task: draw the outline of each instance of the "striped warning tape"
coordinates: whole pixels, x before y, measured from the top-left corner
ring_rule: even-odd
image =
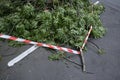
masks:
[[[25,43],[29,44],[38,45],[36,46],[41,46],[49,48],[58,50],[63,51],[70,52],[68,53],[80,54],[80,52],[78,51],[67,48],[56,46],[48,44],[41,43],[32,41],[25,39],[19,38],[12,36],[1,34],[0,33],[0,38],[8,39],[11,40]]]
[[[81,48],[82,50],[84,48],[86,44],[90,34],[92,30],[92,26],[90,26],[89,32],[87,34],[83,44]]]
[[[73,50],[69,48],[61,47],[48,44],[37,42],[32,41],[30,40],[19,38],[12,36],[1,34],[0,33],[0,38],[8,39],[11,40],[21,42],[28,44],[33,44],[34,45],[41,46],[49,48],[54,49],[61,51],[63,51],[76,54],[80,54],[80,51]],[[85,46],[86,43],[92,29],[92,25],[88,33],[83,45],[84,45],[84,46],[81,47],[84,47]]]

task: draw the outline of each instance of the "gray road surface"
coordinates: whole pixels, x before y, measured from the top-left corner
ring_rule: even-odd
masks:
[[[10,68],[7,67],[7,62],[12,59],[19,54],[30,47],[32,46],[28,45],[20,48],[12,48],[7,46],[7,43],[4,43],[0,42],[0,54],[7,54],[16,53],[16,55],[5,57],[3,59],[0,63],[0,80],[120,80],[120,0],[100,0],[100,2],[104,4],[106,9],[105,8],[105,12],[101,15],[101,19],[103,23],[107,30],[107,32],[105,36],[101,39],[93,40],[93,42],[94,42],[100,46],[105,50],[106,54],[102,55],[99,55],[95,53],[97,52],[93,47],[88,44],[88,51],[84,54],[85,56],[87,71],[94,73],[95,74],[91,74],[83,73],[80,67],[71,63],[67,62],[67,66],[65,63],[65,61],[49,61],[48,59],[48,55],[52,54],[51,53],[50,51],[45,49],[46,48],[39,48],[31,54],[21,61],[14,66]],[[80,63],[79,58],[80,57],[74,56],[72,59]],[[96,0],[92,0],[94,1]]]

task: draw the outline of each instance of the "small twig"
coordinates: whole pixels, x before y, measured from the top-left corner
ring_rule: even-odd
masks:
[[[71,57],[72,56],[72,57],[76,55],[69,55],[71,56],[65,56],[61,58],[64,59],[76,65],[81,66],[82,66],[82,65],[70,59]],[[57,53],[53,50],[50,50],[50,52],[54,53],[52,54]]]
[[[103,49],[101,48],[95,43],[89,40],[89,41],[92,45],[93,46],[97,49],[99,54],[104,54],[105,53]]]
[[[94,45],[99,51],[100,48],[97,44],[89,40],[87,41],[90,42],[92,45],[93,43],[93,47]]]
[[[83,66],[78,63],[68,58],[63,57],[65,58],[64,59],[70,62],[79,66]]]
[[[80,47],[81,56],[80,54],[81,58],[80,57],[82,64],[82,68],[83,72],[87,73],[88,74],[95,74],[91,72],[87,72],[86,70],[85,59],[84,58],[82,49]]]
[[[8,35],[12,35],[11,34],[13,31],[15,27],[14,25],[10,31],[9,31]]]
[[[81,52],[80,56],[81,56],[82,68],[83,72],[87,71],[86,70],[85,67],[86,69],[85,62],[85,61],[82,49],[80,47],[80,52]]]

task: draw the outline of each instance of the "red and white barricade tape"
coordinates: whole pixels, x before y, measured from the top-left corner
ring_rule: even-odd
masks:
[[[48,44],[41,43],[28,40],[24,39],[11,36],[2,34],[0,34],[0,38],[8,39],[11,40],[25,43],[29,44],[38,45],[36,46],[41,46],[49,48],[58,50],[63,51],[70,52],[68,53],[80,54],[80,52],[78,51],[67,48],[56,46]]]
[[[83,44],[81,48],[82,50],[84,48],[86,44],[90,34],[92,30],[92,26],[90,26],[89,32],[87,34]]]
[[[1,34],[0,33],[0,38],[8,39],[11,40],[25,43],[29,44],[38,45],[36,46],[41,46],[49,48],[54,49],[61,51],[63,51],[76,54],[80,54],[80,51],[73,50],[68,48],[61,47],[48,44],[37,42],[32,41],[30,40],[19,38],[12,36]],[[84,47],[86,43],[92,29],[92,26],[91,26],[86,38],[85,39],[84,43],[82,47]]]

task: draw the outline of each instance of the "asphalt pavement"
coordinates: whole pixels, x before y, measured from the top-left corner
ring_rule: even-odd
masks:
[[[101,19],[107,31],[107,32],[104,37],[100,39],[97,39],[91,40],[105,50],[105,54],[101,55],[98,55],[96,49],[88,43],[87,48],[87,52],[83,52],[85,53],[84,55],[86,63],[86,70],[91,73],[87,73],[83,72],[82,71],[81,67],[65,60],[55,61],[49,61],[48,58],[49,55],[53,53],[52,52],[45,48],[40,47],[25,58],[16,64],[12,67],[8,67],[7,65],[8,61],[9,61],[30,47],[31,47],[31,45],[27,45],[19,48],[15,48],[9,47],[7,43],[0,42],[0,54],[4,55],[3,59],[0,62],[0,80],[120,80],[120,30],[119,32],[120,28],[120,0],[100,0],[101,3],[105,5],[105,11],[102,15],[101,13]],[[80,63],[80,60],[78,56],[76,55],[71,58],[71,59],[79,63]],[[93,0],[94,3],[97,0]],[[14,55],[11,55],[8,54],[12,54]],[[8,55],[10,56],[5,56],[6,55]]]

